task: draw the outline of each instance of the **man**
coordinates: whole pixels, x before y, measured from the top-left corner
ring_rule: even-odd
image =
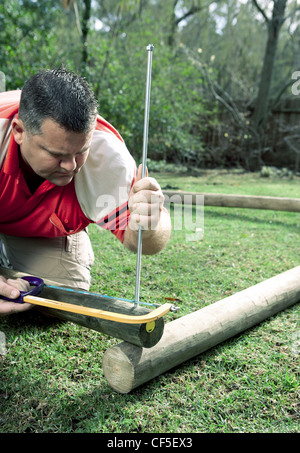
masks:
[[[171,229],[170,216],[163,206],[163,197],[160,186],[155,179],[149,177],[141,178],[141,165],[137,171],[135,163],[117,130],[97,113],[97,102],[88,84],[78,76],[65,70],[42,70],[28,80],[21,91],[0,93],[0,238],[9,262],[12,267],[28,274],[50,279],[67,286],[88,290],[90,286],[90,271],[94,257],[86,228],[91,222],[109,230],[130,250],[136,251],[139,224],[143,230],[143,253],[148,254],[156,253],[163,249],[169,238]],[[1,300],[1,296],[17,298],[20,290],[27,290],[27,282],[20,280],[8,280],[0,276],[0,316],[31,309],[31,304],[20,304]]]

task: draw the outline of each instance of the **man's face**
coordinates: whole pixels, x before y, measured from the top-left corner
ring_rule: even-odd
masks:
[[[93,133],[93,128],[88,134],[84,133],[78,133],[61,128],[57,123],[50,119],[47,119],[42,123],[40,135],[32,135],[26,132],[22,120],[15,119],[13,122],[13,130],[15,141],[19,144],[22,157],[25,163],[33,170],[35,174],[59,186],[67,185],[84,164],[88,156],[90,146]]]

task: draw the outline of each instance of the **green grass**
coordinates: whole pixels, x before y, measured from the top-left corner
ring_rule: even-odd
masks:
[[[210,433],[227,432],[291,433],[299,431],[299,303],[260,324],[143,385],[127,395],[118,394],[112,390],[103,375],[102,358],[104,351],[119,341],[82,327],[45,318],[33,311],[0,319],[0,329],[6,336],[7,353],[0,358],[1,381],[0,386],[0,432],[95,433]],[[226,297],[300,264],[300,232],[299,213],[295,213],[206,207],[204,213],[204,239],[196,242],[186,241],[187,231],[173,231],[169,244],[161,254],[142,258],[141,300],[162,303],[166,297],[176,297],[181,308],[179,312],[166,316],[167,322]],[[255,174],[243,174],[212,171],[197,177],[163,174],[154,174],[163,187],[167,185],[190,191],[232,193],[299,197],[299,179],[261,178]],[[95,251],[96,261],[93,271],[92,291],[128,298],[134,298],[135,272],[135,256],[129,252],[109,233],[91,226],[89,230]]]

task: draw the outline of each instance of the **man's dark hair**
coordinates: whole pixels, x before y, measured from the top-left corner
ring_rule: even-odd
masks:
[[[93,92],[88,84],[84,79],[73,73],[64,69],[56,69],[52,70],[41,70],[29,79],[24,85],[22,91],[19,112],[19,119],[21,119],[27,132],[36,135],[41,134],[41,126],[44,120],[49,119],[53,120],[66,130],[81,133],[88,133],[95,121],[97,113],[97,101]]]

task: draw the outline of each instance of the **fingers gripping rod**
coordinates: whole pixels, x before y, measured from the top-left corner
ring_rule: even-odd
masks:
[[[145,103],[144,126],[143,144],[142,167],[142,178],[144,178],[146,174],[147,153],[148,137],[149,113],[150,102],[151,80],[152,57],[152,53],[154,46],[150,43],[147,47],[148,56],[147,63],[147,75],[146,84]],[[137,254],[136,273],[135,296],[135,306],[139,305],[140,282],[141,266],[142,244],[142,229],[139,225],[138,233]]]

